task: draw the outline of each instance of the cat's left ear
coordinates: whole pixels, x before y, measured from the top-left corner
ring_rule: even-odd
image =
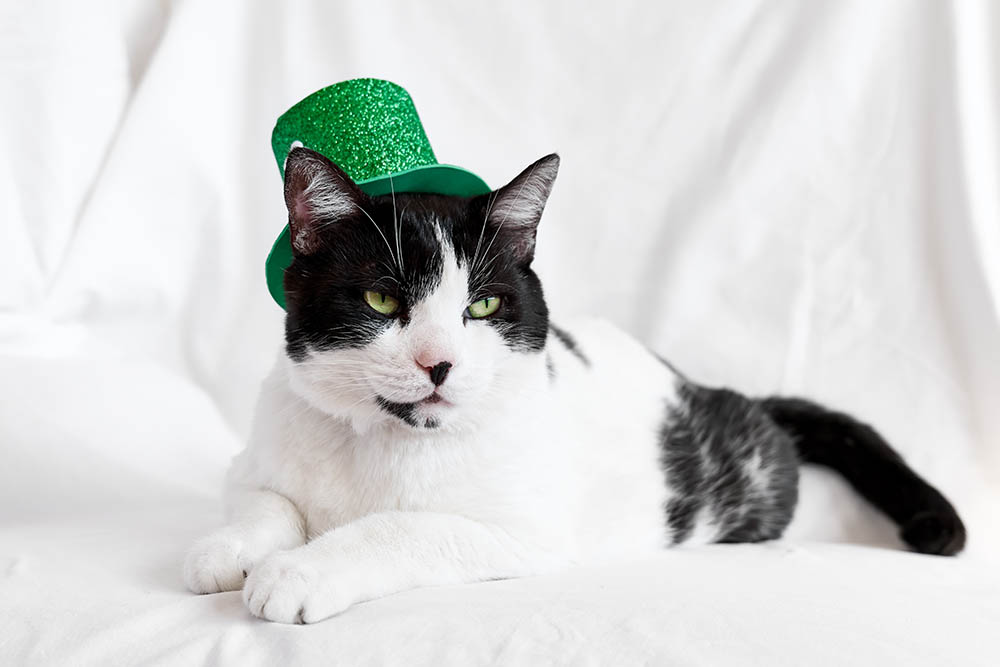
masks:
[[[523,171],[508,184],[489,195],[490,200],[488,218],[490,225],[505,243],[521,261],[530,262],[534,254],[536,232],[541,216],[557,175],[560,161],[559,155],[553,153],[538,160]]]
[[[360,214],[367,197],[345,172],[320,153],[301,147],[295,147],[287,156],[284,172],[284,195],[289,215],[289,223],[293,252],[307,256],[321,247],[321,230],[327,225],[347,220]]]

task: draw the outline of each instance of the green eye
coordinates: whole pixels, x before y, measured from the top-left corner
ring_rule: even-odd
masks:
[[[488,297],[479,300],[469,305],[468,309],[468,313],[471,318],[477,319],[486,317],[496,312],[500,305],[501,301],[499,297]]]
[[[399,301],[395,298],[385,294],[373,291],[364,291],[364,298],[367,304],[376,311],[384,315],[393,315],[399,308]]]

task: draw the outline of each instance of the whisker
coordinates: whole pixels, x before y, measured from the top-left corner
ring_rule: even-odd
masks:
[[[489,198],[486,212],[477,243],[470,269],[474,270],[478,259],[479,254],[486,226],[492,207],[495,202],[498,193],[494,192]]]
[[[400,272],[401,276],[405,281],[405,271],[403,265],[401,250],[401,237],[402,223],[405,217],[405,213],[412,202],[407,202],[407,203],[399,214],[398,220],[397,241],[397,251],[400,263]]]
[[[488,254],[490,248],[502,229],[512,209],[514,209],[522,194],[525,184],[530,181],[532,175],[537,167],[537,163],[533,165],[527,176],[523,179],[514,200],[505,213],[504,217],[493,236],[484,254]]]
[[[384,234],[367,211],[366,212],[362,206],[358,206],[359,210],[369,219],[380,235],[382,237],[385,244],[395,265],[398,267],[399,263],[397,259],[393,253],[392,248]]]
[[[398,217],[396,211],[396,201],[392,176],[390,173],[389,177],[392,196],[393,212],[393,225],[395,232],[397,262],[399,266],[400,274],[404,274],[404,269],[400,244],[400,237],[401,217]]]
[[[495,282],[492,282],[480,285],[477,285],[476,290],[486,290],[491,287],[503,287],[509,290],[514,291],[513,287],[506,283]]]

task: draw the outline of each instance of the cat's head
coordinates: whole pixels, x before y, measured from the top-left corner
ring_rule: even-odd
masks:
[[[558,170],[559,158],[554,154],[539,159],[503,188],[472,199],[426,194],[365,195],[341,169],[315,151],[298,147],[290,152],[285,165],[285,193],[294,259],[285,274],[286,316],[286,347],[293,388],[315,406],[331,414],[349,418],[362,431],[379,422],[417,430],[458,430],[488,417],[497,402],[517,389],[527,373],[537,373],[548,330],[548,313],[539,279],[530,268],[534,253],[536,229]]]

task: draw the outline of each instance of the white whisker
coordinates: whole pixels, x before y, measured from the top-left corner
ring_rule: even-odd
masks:
[[[384,234],[367,211],[366,212],[362,206],[358,206],[358,208],[371,222],[382,238],[389,252],[394,264],[398,267],[398,261],[393,253],[392,248]]]
[[[484,255],[488,254],[490,248],[502,229],[510,213],[516,206],[519,201],[525,186],[531,179],[531,177],[537,167],[537,163],[532,165],[531,169],[527,175],[522,181],[514,200],[507,208],[505,215],[484,252]]]
[[[392,195],[393,213],[393,226],[395,231],[396,249],[396,255],[401,276],[404,274],[404,267],[401,252],[400,238],[401,224],[401,216],[397,216],[396,209],[396,201],[393,180],[390,173],[389,178]]]
[[[494,202],[498,193],[495,192],[491,194],[488,200],[487,208],[483,223],[481,227],[481,231],[478,239],[476,249],[470,266],[470,270],[474,270],[478,259],[482,241],[484,236],[485,228]]]

